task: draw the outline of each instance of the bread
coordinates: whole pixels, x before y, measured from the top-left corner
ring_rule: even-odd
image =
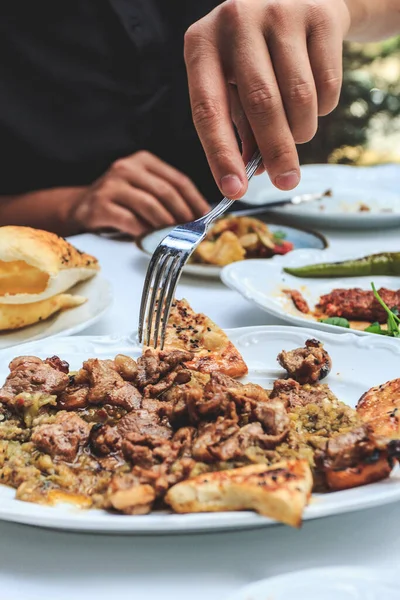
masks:
[[[86,300],[86,298],[69,294],[57,294],[59,295],[32,303],[19,305],[20,304],[0,304],[0,331],[20,329],[38,322],[43,321],[61,310],[72,308],[83,304]]]
[[[6,226],[0,228],[0,304],[17,304],[34,303],[57,296],[74,286],[78,282],[88,279],[97,273],[99,269],[98,261],[94,257],[79,251],[72,245],[62,238],[52,233],[27,227]],[[60,304],[66,300],[56,301]]]
[[[205,373],[211,373],[215,371],[234,377],[244,376],[248,371],[247,366],[239,352],[221,329],[208,317],[201,313],[195,313],[186,300],[182,299],[173,302],[166,330],[166,336],[164,350],[182,349],[194,353],[194,359],[186,364],[187,368]]]
[[[257,464],[229,470],[203,474],[191,479],[183,481],[170,488],[165,497],[165,502],[177,513],[233,511],[248,509],[254,510],[263,515],[292,526],[297,527],[301,526],[303,512],[311,494],[313,479],[308,462],[304,460],[288,460],[269,466]]]

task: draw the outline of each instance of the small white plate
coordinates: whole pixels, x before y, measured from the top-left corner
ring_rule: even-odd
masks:
[[[390,165],[367,167],[357,167],[345,165],[322,164],[324,165],[306,165],[301,168],[302,179],[298,187],[291,192],[281,192],[274,187],[266,173],[252,178],[247,193],[241,200],[252,205],[258,205],[285,198],[290,194],[321,193],[328,189],[332,190],[332,197],[327,197],[319,201],[296,206],[290,205],[270,210],[275,214],[308,226],[358,229],[365,228],[391,227],[400,225],[400,165]],[[360,204],[368,205],[369,211],[360,211]]]
[[[282,349],[288,350],[301,346],[311,337],[316,337],[323,342],[332,359],[333,369],[326,381],[336,396],[351,406],[355,407],[362,394],[370,388],[397,377],[399,373],[400,345],[382,337],[373,345],[370,338],[356,336],[350,333],[343,335],[334,335],[309,329],[282,327],[252,327],[227,330],[226,333],[242,354],[249,368],[249,373],[246,379],[267,388],[272,386],[272,381],[284,375],[275,358]],[[44,527],[84,532],[138,534],[186,533],[231,530],[265,527],[276,525],[275,521],[250,511],[213,513],[171,514],[160,512],[137,516],[117,515],[100,510],[85,510],[69,505],[46,506],[15,500],[15,489],[0,485],[0,519]],[[141,352],[135,337],[127,338],[112,336],[75,336],[49,339],[2,351],[0,366],[0,385],[7,376],[7,365],[17,355],[35,355],[41,358],[56,355],[68,361],[72,370],[78,369],[88,357],[104,359],[114,358],[117,353],[138,357]],[[388,479],[361,487],[327,494],[314,494],[304,513],[304,520],[313,519],[380,506],[400,500],[400,469],[396,468]]]
[[[353,254],[349,253],[340,253],[330,250],[296,250],[284,256],[275,257],[269,260],[248,260],[245,265],[239,262],[226,266],[221,273],[221,279],[228,287],[240,293],[243,297],[276,317],[295,325],[309,327],[336,333],[347,333],[348,329],[319,322],[311,315],[301,313],[295,306],[290,297],[282,291],[286,289],[294,289],[300,291],[304,298],[308,303],[311,310],[315,307],[321,295],[326,294],[337,288],[353,288],[357,287],[370,291],[372,280],[378,288],[383,287],[397,291],[400,287],[400,277],[378,276],[316,279],[295,277],[284,272],[283,267],[294,267],[325,262],[331,262],[359,258],[364,255],[359,251]],[[351,329],[354,334],[365,336],[382,337],[367,332]]]
[[[71,335],[77,333],[90,326],[99,320],[112,303],[112,293],[110,283],[100,275],[96,275],[91,279],[78,284],[72,288],[67,292],[76,295],[80,295],[87,298],[86,302],[79,306],[59,312],[46,320],[19,330],[4,333],[0,333],[0,350],[28,342],[61,335]]]
[[[256,215],[256,218],[266,223],[272,232],[276,231],[280,231],[286,234],[285,241],[292,242],[295,249],[308,248],[323,249],[327,247],[328,243],[325,237],[321,234],[317,232],[309,230],[268,223],[262,215]],[[136,240],[137,247],[149,258],[150,258],[160,242],[173,229],[172,227],[156,231]],[[185,266],[183,271],[185,274],[198,276],[215,279],[219,279],[222,268],[217,266],[202,264],[189,263]]]
[[[247,585],[237,592],[229,596],[228,600],[398,600],[400,596],[400,585],[398,579],[392,571],[384,569],[379,570],[371,568],[365,568],[344,566],[310,569],[279,575]]]

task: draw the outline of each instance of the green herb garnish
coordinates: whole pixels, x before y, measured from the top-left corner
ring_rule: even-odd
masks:
[[[370,332],[393,337],[400,337],[400,319],[398,315],[398,309],[396,308],[391,310],[382,299],[377,291],[373,282],[371,282],[371,286],[376,299],[384,309],[388,315],[387,320],[387,331],[382,329],[378,323],[374,323],[365,330]],[[378,330],[377,324],[380,328]]]
[[[348,320],[344,318],[338,317],[331,317],[329,318],[321,319],[319,322],[345,328],[350,328],[350,324]]]
[[[286,239],[287,235],[285,232],[278,230],[273,233],[273,237],[278,240],[282,240]]]

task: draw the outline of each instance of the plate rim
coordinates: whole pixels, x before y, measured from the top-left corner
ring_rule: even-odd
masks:
[[[65,513],[60,513],[52,507],[26,503],[11,498],[0,504],[0,519],[11,522],[85,533],[93,532],[109,534],[150,535],[169,535],[239,530],[282,525],[270,519],[249,511],[216,513],[198,513],[185,515],[169,514],[167,520],[162,513],[133,518],[125,515],[105,515],[92,509],[90,520],[86,519],[87,511],[77,508]],[[400,500],[400,469],[395,469],[391,477],[371,485],[376,490],[375,495],[364,498],[349,496],[345,505],[333,507],[326,506],[317,499],[307,507],[304,514],[304,521],[382,506]],[[226,333],[231,337],[261,333],[268,333],[268,335],[293,334],[298,338],[298,342],[308,336],[319,336],[334,344],[347,345],[350,341],[356,346],[369,347],[370,338],[356,336],[351,331],[340,336],[325,331],[280,325],[265,325],[225,329]],[[137,332],[131,335],[67,336],[57,338],[59,344],[66,343],[72,353],[74,346],[87,343],[103,346],[102,351],[114,352],[123,345],[128,345],[137,352],[140,348],[137,344]],[[398,355],[400,351],[400,345],[387,338],[382,338],[379,345],[382,349]],[[40,354],[46,354],[42,341],[38,340],[25,344],[25,351],[34,352],[36,347]],[[0,351],[2,357],[13,352],[14,348],[8,348]],[[346,490],[335,494],[351,494],[352,490]],[[84,349],[79,352],[89,352]]]

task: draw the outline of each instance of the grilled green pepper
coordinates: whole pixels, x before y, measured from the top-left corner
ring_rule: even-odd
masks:
[[[362,276],[391,275],[400,275],[400,252],[389,252],[370,255],[359,259],[338,262],[313,264],[295,268],[293,267],[287,267],[282,270],[287,273],[298,277],[311,278],[350,277]]]

